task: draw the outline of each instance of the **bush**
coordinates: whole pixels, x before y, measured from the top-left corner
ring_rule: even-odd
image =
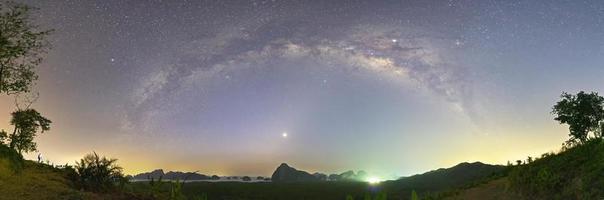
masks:
[[[76,162],[75,169],[77,173],[79,178],[77,181],[76,185],[83,189],[90,191],[97,192],[101,192],[110,190],[115,189],[118,184],[123,185],[124,177],[122,173],[122,168],[116,165],[117,159],[108,159],[105,157],[99,157],[96,153],[92,153],[87,155],[78,162]]]
[[[530,199],[600,199],[604,194],[604,153],[604,140],[600,139],[592,139],[584,143],[564,150],[556,155],[546,156],[529,164],[518,166],[514,166],[509,175],[510,186],[512,190]]]
[[[10,167],[15,173],[19,172],[23,169],[24,163],[24,161],[22,155],[17,152],[16,150],[12,149],[5,145],[1,144],[0,145],[0,159],[5,159],[9,162],[10,166]]]

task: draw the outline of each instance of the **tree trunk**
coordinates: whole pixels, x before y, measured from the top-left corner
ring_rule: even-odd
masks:
[[[5,90],[3,90],[4,88],[4,82],[3,77],[5,66],[0,66],[0,94]]]
[[[13,140],[17,131],[17,125],[15,125],[12,135],[13,138],[9,137],[11,139],[9,147],[12,149],[15,149],[15,142]]]

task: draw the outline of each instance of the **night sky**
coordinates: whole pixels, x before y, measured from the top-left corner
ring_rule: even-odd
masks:
[[[466,161],[478,161],[501,164],[558,149],[567,136],[567,128],[552,120],[551,107],[562,92],[593,91],[604,93],[604,2],[599,0],[587,1],[488,1],[484,0],[440,1],[210,1],[110,0],[22,1],[41,9],[33,16],[40,27],[56,29],[50,38],[53,48],[39,68],[40,78],[36,87],[41,97],[33,106],[54,122],[51,131],[36,139],[43,157],[59,164],[74,161],[91,151],[117,158],[127,173],[136,173],[159,168],[222,175],[269,175],[282,162],[312,172],[319,171],[329,173],[363,169],[371,174],[387,177],[413,174]],[[0,98],[2,127],[8,127],[9,113],[14,109],[12,96]]]

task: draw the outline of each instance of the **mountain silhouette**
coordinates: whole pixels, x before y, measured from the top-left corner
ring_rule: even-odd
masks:
[[[319,178],[307,172],[295,169],[295,168],[289,166],[285,163],[282,163],[274,172],[271,177],[272,182],[293,182],[314,181],[319,181]]]
[[[161,169],[157,169],[150,172],[137,174],[137,175],[132,176],[132,179],[137,180],[157,179],[161,178],[171,180],[206,180],[211,179],[211,177],[206,175],[201,174],[194,172],[186,172],[174,171],[170,171],[166,173]]]
[[[486,178],[502,171],[506,168],[500,165],[491,165],[478,162],[468,163],[464,162],[449,168],[442,168],[424,173],[415,175],[408,177],[404,177],[392,182],[393,184],[403,188],[413,188],[417,190],[440,190],[468,184],[478,180]]]

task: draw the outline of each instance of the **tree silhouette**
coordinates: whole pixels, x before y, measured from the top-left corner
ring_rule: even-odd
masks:
[[[12,118],[10,124],[14,126],[13,133],[8,136],[9,143],[9,147],[15,149],[20,154],[23,152],[28,153],[26,152],[36,151],[37,144],[33,141],[38,131],[42,132],[50,130],[51,121],[41,115],[40,113],[33,109],[29,109],[19,110],[12,113]]]
[[[50,46],[46,38],[52,30],[37,31],[38,27],[31,22],[30,17],[31,11],[35,9],[24,4],[8,2],[0,2],[0,93],[10,94],[26,93],[30,91],[30,87],[38,77],[35,72],[35,68],[42,60],[44,54]]]
[[[579,142],[583,143],[589,139],[589,133],[593,132],[595,137],[602,137],[602,134],[598,134],[600,132],[601,123],[604,118],[604,97],[600,96],[596,92],[587,93],[581,91],[575,95],[574,95],[563,92],[561,96],[561,100],[554,105],[552,113],[557,117],[553,118],[561,124],[569,124],[570,137],[568,143],[574,143]]]

